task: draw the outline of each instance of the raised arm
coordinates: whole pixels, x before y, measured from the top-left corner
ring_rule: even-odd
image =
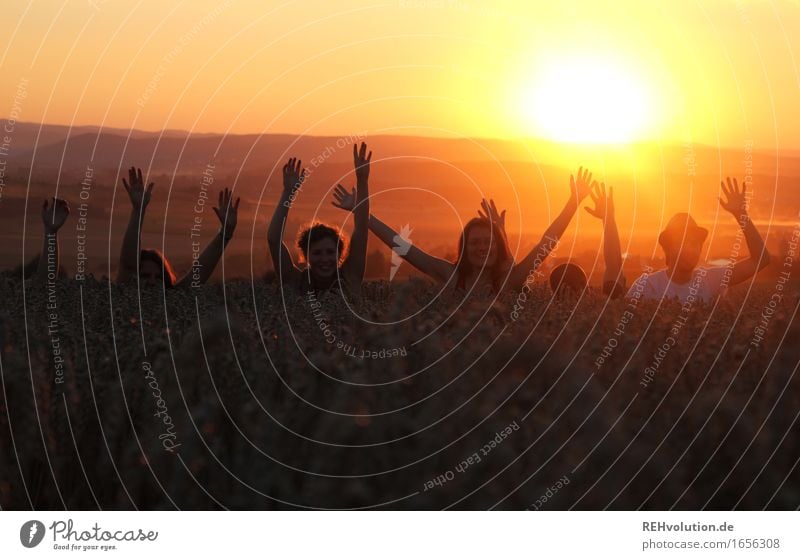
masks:
[[[570,180],[571,191],[569,199],[565,206],[553,222],[547,229],[539,243],[531,250],[527,256],[513,267],[509,279],[511,285],[523,286],[527,282],[528,276],[536,270],[555,247],[568,226],[580,203],[591,191],[592,175],[588,170],[584,171],[582,167],[578,170],[577,179],[571,175]]]
[[[742,228],[750,256],[733,264],[729,285],[734,285],[747,280],[769,264],[770,256],[765,246],[764,241],[749,216],[747,208],[747,194],[745,180],[740,188],[736,179],[727,178],[727,183],[721,182],[722,190],[726,199],[719,198],[722,208],[732,214]]]
[[[351,286],[360,285],[363,280],[366,264],[366,257],[369,228],[369,196],[368,183],[372,153],[367,154],[367,145],[362,142],[360,149],[354,144],[353,149],[353,154],[357,185],[355,191],[351,191],[351,195],[355,195],[355,205],[353,210],[354,222],[354,229],[351,238],[348,256],[342,266],[342,272]],[[337,192],[344,189],[341,185],[337,185]]]
[[[607,193],[605,184],[594,182],[590,194],[595,208],[585,207],[586,211],[591,215],[603,221],[603,247],[605,266],[603,281],[604,290],[609,285],[613,291],[617,285],[625,286],[625,279],[622,273],[622,261],[621,248],[617,226],[615,220],[615,210],[613,198],[613,187],[610,187]]]
[[[419,249],[408,240],[400,235],[372,214],[369,214],[369,229],[385,244],[401,257],[422,272],[441,282],[446,282],[454,271],[454,265],[448,261],[432,256]],[[333,206],[351,212],[355,207],[355,195],[338,185],[334,193]]]
[[[140,246],[141,227],[147,206],[149,204],[154,183],[150,182],[145,189],[141,169],[130,167],[129,172],[129,182],[121,179],[131,202],[132,207],[128,225],[123,240],[120,256],[120,263],[116,282],[125,282],[135,278],[138,273]]]
[[[58,278],[60,268],[59,253],[58,231],[66,221],[70,210],[67,201],[62,199],[52,198],[52,205],[48,207],[48,201],[45,199],[42,209],[42,218],[44,226],[44,234],[43,245],[35,275],[33,280],[35,284],[48,285],[48,275],[52,274],[54,280]]]
[[[209,243],[191,268],[177,283],[177,287],[198,287],[203,284],[209,279],[222,256],[225,248],[233,236],[237,224],[239,200],[238,196],[234,204],[232,201],[232,192],[227,188],[219,192],[218,207],[212,207],[221,224],[221,228],[215,237]]]
[[[448,261],[426,253],[411,243],[411,241],[398,234],[374,215],[370,215],[369,224],[371,231],[397,254],[417,269],[438,281],[446,283],[455,271],[455,265]]]
[[[301,161],[291,157],[283,168],[283,189],[268,229],[268,244],[275,273],[280,275],[282,282],[292,282],[299,277],[300,271],[293,262],[289,250],[283,242],[283,234],[289,210],[297,193],[301,189],[307,173],[301,166]]]

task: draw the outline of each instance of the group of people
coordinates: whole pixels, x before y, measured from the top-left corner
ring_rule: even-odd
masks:
[[[410,242],[370,212],[369,179],[372,154],[364,143],[352,146],[356,185],[349,190],[340,184],[334,189],[332,205],[353,215],[353,232],[349,239],[335,226],[318,222],[301,229],[295,242],[303,261],[296,263],[283,238],[289,212],[308,175],[300,160],[292,158],[282,167],[283,188],[267,231],[268,245],[275,273],[283,285],[303,290],[357,290],[363,281],[369,232],[428,277],[452,290],[466,290],[475,294],[496,294],[505,290],[519,291],[535,278],[537,270],[555,247],[585,198],[593,203],[585,211],[603,222],[603,250],[605,266],[602,290],[608,297],[693,298],[707,301],[722,294],[726,288],[750,278],[769,263],[770,256],[761,237],[748,215],[746,185],[730,178],[722,184],[721,207],[733,215],[742,230],[750,256],[722,267],[697,266],[709,231],[699,226],[691,216],[684,213],[673,215],[658,240],[665,254],[666,269],[643,274],[628,287],[623,271],[620,241],[615,218],[613,188],[594,180],[591,172],[582,168],[570,178],[570,189],[563,209],[545,231],[540,241],[519,261],[515,261],[505,232],[505,211],[499,212],[493,200],[482,200],[477,216],[467,221],[458,239],[457,257],[454,262],[431,255]],[[141,248],[141,227],[155,184],[144,185],[141,169],[131,168],[123,184],[131,203],[131,214],[122,244],[117,281],[161,282],[168,288],[195,286],[208,281],[236,229],[239,203],[228,189],[221,191],[214,211],[220,222],[220,231],[201,253],[192,269],[178,279],[167,258],[159,250]],[[46,282],[58,268],[58,231],[69,215],[69,205],[64,199],[45,200],[42,211],[45,240],[34,277]],[[556,295],[571,291],[579,294],[588,289],[586,273],[578,266],[568,262],[553,269],[548,280]]]

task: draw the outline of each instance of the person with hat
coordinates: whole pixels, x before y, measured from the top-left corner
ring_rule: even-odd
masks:
[[[697,267],[708,230],[699,226],[688,213],[678,213],[673,216],[659,236],[659,242],[665,254],[667,268],[653,273],[643,273],[631,286],[626,297],[643,297],[655,299],[676,298],[683,302],[699,300],[707,302],[724,293],[728,286],[736,285],[750,278],[769,264],[770,256],[760,235],[747,212],[747,194],[745,181],[739,188],[738,180],[727,178],[727,182],[721,183],[725,200],[720,196],[720,205],[736,218],[743,232],[750,256],[723,267]]]

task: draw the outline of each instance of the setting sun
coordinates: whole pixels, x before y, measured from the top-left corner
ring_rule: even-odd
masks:
[[[534,79],[523,95],[521,110],[533,127],[534,135],[558,141],[581,143],[624,143],[639,139],[650,123],[653,109],[644,87],[636,80],[636,75],[613,61],[592,56],[576,57],[551,61]]]

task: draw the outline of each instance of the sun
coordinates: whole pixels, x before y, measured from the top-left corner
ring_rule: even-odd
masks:
[[[556,141],[597,144],[626,143],[639,139],[650,125],[652,110],[645,87],[637,78],[635,74],[613,59],[593,56],[576,56],[552,61],[544,65],[524,92],[522,100],[522,111],[535,135]]]

